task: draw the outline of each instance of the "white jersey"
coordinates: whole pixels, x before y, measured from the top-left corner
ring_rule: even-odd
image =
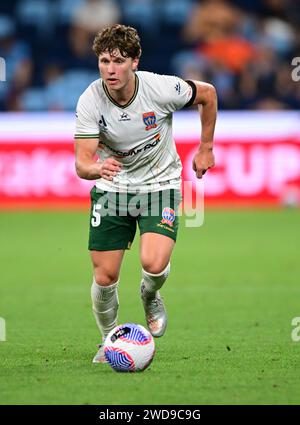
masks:
[[[148,72],[138,71],[135,78],[135,91],[133,96],[126,105],[119,105],[110,95],[101,78],[93,82],[79,98],[76,114],[76,129],[75,138],[99,138],[99,146],[97,153],[101,161],[112,156],[123,164],[121,172],[110,181],[101,178],[96,181],[96,186],[100,189],[108,191],[129,192],[139,191],[144,192],[173,188],[180,189],[181,183],[181,162],[177,152],[172,133],[172,113],[193,101],[193,89],[188,83],[177,77],[173,76],[160,75]]]

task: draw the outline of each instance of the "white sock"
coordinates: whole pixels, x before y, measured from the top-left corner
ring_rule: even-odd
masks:
[[[142,271],[142,279],[143,293],[146,298],[154,298],[156,295],[156,291],[158,291],[162,286],[166,280],[170,272],[170,264],[169,262],[167,266],[161,273],[157,274],[153,274],[146,272],[143,268]]]
[[[118,293],[117,289],[118,289],[119,280],[111,285],[109,286],[102,286],[97,284],[94,278],[91,289],[92,307],[95,319],[103,340],[104,340],[107,335],[117,324],[117,316],[119,304]]]

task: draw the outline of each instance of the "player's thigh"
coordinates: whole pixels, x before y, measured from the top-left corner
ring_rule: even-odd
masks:
[[[165,269],[168,264],[170,260],[171,256],[175,243],[175,241],[171,238],[162,234],[149,232],[141,234],[140,245],[140,258],[143,269],[149,273],[155,274],[159,274]]]
[[[130,249],[131,244],[134,238],[136,230],[136,219],[126,214],[120,214],[119,205],[118,194],[110,192],[101,192],[94,187],[91,192],[91,207],[90,218],[89,241],[88,248],[92,251],[109,251]]]
[[[157,274],[164,270],[170,260],[171,255],[176,241],[179,222],[179,205],[181,201],[181,194],[179,190],[171,189],[158,192],[150,193],[148,197],[148,205],[144,209],[142,214],[138,217],[138,221],[141,237],[141,242],[140,255],[143,268],[150,273]]]
[[[136,219],[126,215],[120,215],[119,207],[118,194],[98,191],[95,187],[91,191],[91,208],[90,219],[89,248],[94,269],[94,274],[96,282],[102,285],[108,285],[118,280],[121,264],[125,249],[129,249],[134,238],[136,229]]]
[[[97,283],[104,286],[112,284],[118,280],[121,266],[124,254],[124,250],[103,251],[99,251],[91,250],[90,254],[93,266],[94,278]]]

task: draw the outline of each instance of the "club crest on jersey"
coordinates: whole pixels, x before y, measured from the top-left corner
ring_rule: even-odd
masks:
[[[147,131],[153,128],[156,128],[157,126],[156,121],[156,117],[154,112],[153,111],[151,112],[143,113],[143,120],[146,126],[146,128],[145,128]]]
[[[162,217],[161,224],[166,224],[172,227],[175,219],[175,211],[169,207],[165,207],[162,212]]]

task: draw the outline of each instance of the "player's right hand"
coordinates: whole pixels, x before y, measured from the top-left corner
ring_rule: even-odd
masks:
[[[121,171],[122,165],[121,163],[113,158],[108,158],[99,164],[100,165],[100,169],[99,171],[100,177],[107,180],[112,181],[113,179],[117,174],[117,173]]]

